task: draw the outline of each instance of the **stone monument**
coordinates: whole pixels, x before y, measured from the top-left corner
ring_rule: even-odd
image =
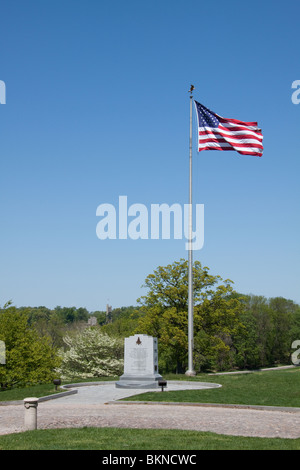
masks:
[[[144,334],[137,334],[127,338],[125,338],[124,355],[124,373],[116,384],[116,388],[158,388],[158,381],[162,379],[162,377],[158,372],[158,358],[157,339]]]

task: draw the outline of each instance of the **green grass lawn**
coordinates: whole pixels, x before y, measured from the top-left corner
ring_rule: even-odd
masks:
[[[300,367],[290,369],[255,372],[248,374],[227,375],[213,376],[205,374],[200,374],[196,377],[188,380],[204,382],[212,382],[222,384],[221,388],[205,390],[175,391],[168,392],[166,388],[164,392],[148,392],[128,398],[128,400],[143,401],[163,401],[186,402],[258,405],[275,406],[300,407]],[[52,384],[44,384],[30,387],[8,390],[0,392],[0,401],[21,400],[29,396],[41,397],[55,393],[55,386]],[[186,375],[165,375],[166,380],[187,380]],[[117,380],[116,376],[107,380]]]
[[[22,400],[27,397],[35,397],[39,398],[44,396],[51,395],[57,393],[62,392],[62,390],[55,390],[55,386],[52,384],[42,384],[38,385],[30,386],[22,388],[14,388],[7,390],[2,390],[0,393],[0,403],[4,401],[15,401]]]
[[[66,391],[59,388],[56,392],[55,386],[51,383],[49,384],[43,384],[31,386],[20,388],[14,388],[0,391],[0,403],[4,401],[13,401],[22,400],[27,397],[35,397],[39,398],[45,396]],[[117,381],[119,377],[105,377],[100,379],[99,378],[82,380],[75,379],[65,383],[74,383],[100,381]]]
[[[228,436],[205,432],[170,430],[164,430],[105,428],[87,428],[76,429],[56,429],[29,431],[22,433],[0,436],[0,450],[172,450],[176,451],[185,450],[295,450],[300,450],[300,439],[257,438],[251,437]]]
[[[203,374],[192,380],[207,382],[212,382],[222,384],[221,388],[210,389],[206,390],[173,391],[155,392],[149,392],[134,396],[126,399],[132,401],[159,401],[182,402],[216,403],[225,404],[235,404],[269,406],[300,407],[300,368],[294,368],[292,369],[256,372],[249,374],[210,376]],[[174,379],[175,377],[169,375],[168,379]]]
[[[49,450],[62,449],[67,450],[80,449],[109,450],[224,450],[228,449],[237,450],[300,450],[300,439],[259,438],[247,437],[228,436],[205,432],[170,430],[152,430],[105,428],[83,428],[79,429],[56,429],[29,431],[21,433],[0,436],[0,450],[36,449]],[[256,372],[249,374],[210,376],[201,374],[191,380],[219,383],[223,386],[217,389],[168,392],[150,392],[128,398],[132,400],[190,402],[232,404],[260,405],[275,406],[300,407],[300,368],[293,369]],[[4,401],[13,400],[21,400],[27,396],[41,397],[56,392],[53,384],[4,391],[0,392],[0,400]],[[186,380],[187,376],[165,376],[167,380]]]

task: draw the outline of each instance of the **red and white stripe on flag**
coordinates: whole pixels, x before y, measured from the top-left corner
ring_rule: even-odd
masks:
[[[236,151],[243,155],[252,155],[261,157],[263,153],[263,137],[261,129],[258,126],[257,122],[245,122],[234,119],[226,119],[209,110],[199,103],[195,101],[198,120],[198,133],[199,138],[198,145],[198,151],[207,150],[226,150]]]

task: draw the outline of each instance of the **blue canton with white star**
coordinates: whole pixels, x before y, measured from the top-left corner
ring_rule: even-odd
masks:
[[[219,125],[219,121],[214,113],[213,113],[208,109],[199,103],[195,101],[196,108],[198,116],[198,121],[199,127],[208,127],[217,128]]]

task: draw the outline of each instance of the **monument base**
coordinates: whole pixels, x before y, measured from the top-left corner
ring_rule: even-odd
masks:
[[[134,376],[134,375],[125,374],[120,377],[119,381],[115,384],[116,388],[129,388],[127,389],[134,388],[149,389],[158,388],[158,381],[162,380],[162,376],[159,374],[139,376],[138,375]]]

